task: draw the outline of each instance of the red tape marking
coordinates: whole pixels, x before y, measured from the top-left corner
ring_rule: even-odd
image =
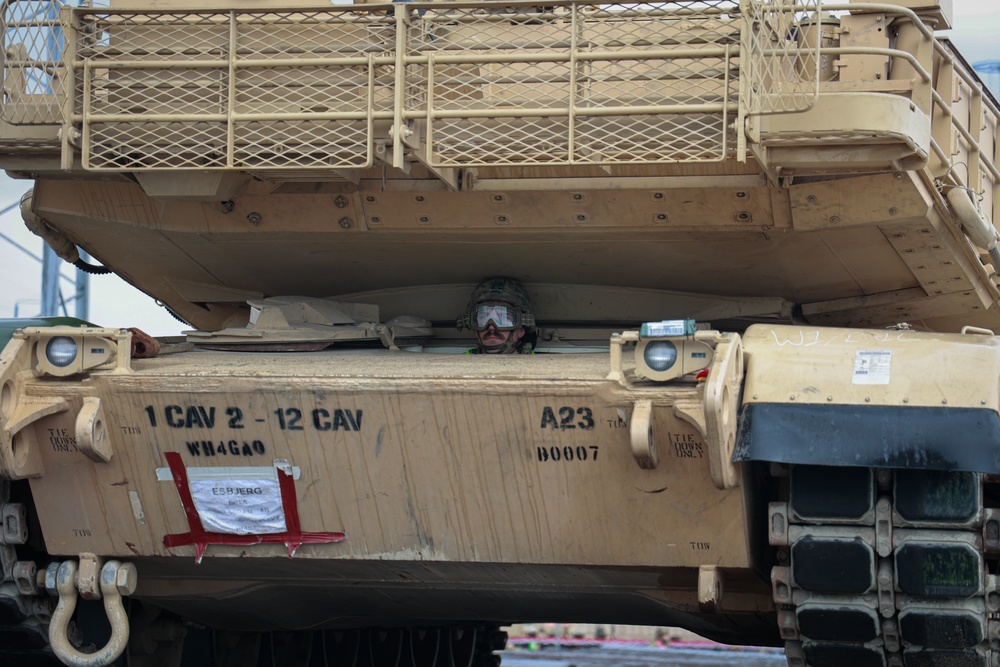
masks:
[[[279,533],[248,535],[235,535],[209,532],[204,529],[191,494],[186,469],[179,453],[168,451],[165,455],[190,528],[188,533],[164,535],[163,543],[166,548],[194,545],[196,553],[196,563],[200,563],[209,544],[228,545],[285,544],[290,558],[302,544],[333,543],[344,541],[347,535],[343,532],[303,532],[300,527],[295,486],[293,476],[278,467],[277,471],[283,511],[285,515],[286,531]]]

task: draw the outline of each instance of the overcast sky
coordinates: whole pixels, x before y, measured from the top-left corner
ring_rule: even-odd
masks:
[[[103,326],[123,327],[136,326],[153,335],[174,335],[187,328],[171,317],[149,297],[114,276],[91,277],[90,321]],[[947,34],[957,45],[967,61],[974,64],[982,61],[1000,60],[1000,3],[995,0],[954,0],[955,28]],[[0,318],[15,316],[15,309],[19,316],[33,316],[38,313],[41,281],[41,264],[0,237]],[[12,239],[36,256],[41,256],[42,242],[25,229],[16,207],[0,217],[0,234]],[[16,202],[31,185],[29,181],[16,181],[0,175],[0,209]],[[61,291],[65,298],[71,298],[76,291],[71,281],[61,281]],[[72,277],[76,270],[63,262],[65,276]],[[75,313],[71,303],[68,308],[71,315]]]

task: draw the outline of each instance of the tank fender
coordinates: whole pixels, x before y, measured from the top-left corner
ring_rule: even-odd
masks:
[[[1000,473],[1000,421],[997,378],[1000,374],[1000,342],[993,335],[933,334],[904,330],[860,330],[754,325],[744,335],[747,372],[733,461],[770,461],[792,464],[897,468]]]

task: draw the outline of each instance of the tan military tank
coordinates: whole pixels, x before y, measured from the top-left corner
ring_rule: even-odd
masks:
[[[108,9],[6,1],[0,167],[35,182],[22,207],[26,223],[71,262],[81,248],[193,327],[184,340],[153,340],[126,329],[18,323],[0,357],[0,487],[3,504],[0,662],[157,665],[196,663],[464,667],[496,664],[500,624],[521,621],[671,625],[728,643],[784,645],[790,665],[997,665],[1000,441],[1000,295],[996,280],[997,106],[953,47],[933,34],[950,26],[950,4],[933,0],[827,5],[762,0],[636,3],[409,3],[336,6],[313,0],[121,0]],[[466,355],[475,338],[456,328],[476,283],[498,275],[520,280],[533,355]]]

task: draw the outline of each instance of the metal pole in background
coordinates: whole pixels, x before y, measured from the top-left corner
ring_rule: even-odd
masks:
[[[40,315],[43,317],[58,316],[60,303],[58,285],[60,265],[63,261],[48,245],[44,245],[43,250],[41,300],[41,310]]]
[[[76,276],[75,317],[85,321],[89,319],[89,274],[77,268]],[[80,250],[81,259],[85,261],[89,261],[90,257],[86,252]]]

